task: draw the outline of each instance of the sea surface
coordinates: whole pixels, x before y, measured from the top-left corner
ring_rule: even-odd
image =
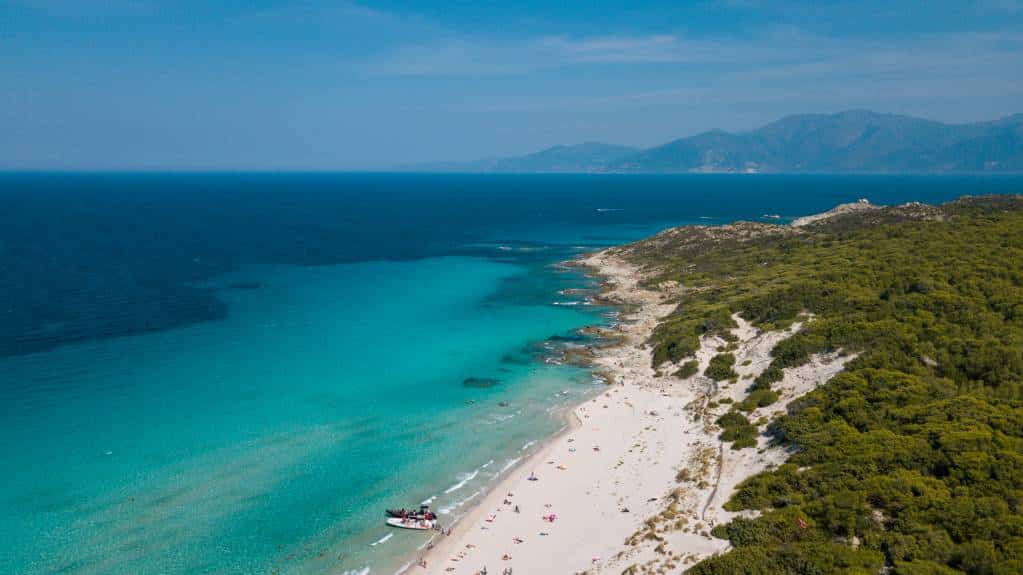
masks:
[[[587,369],[565,364],[564,350],[591,342],[579,328],[616,321],[615,311],[588,303],[596,282],[562,262],[588,250],[634,240],[678,224],[721,224],[740,219],[783,221],[865,197],[876,203],[941,202],[963,195],[1023,192],[1020,177],[289,174],[0,174],[0,462],[0,574],[249,574],[394,573],[425,543],[422,534],[389,530],[383,523],[383,508],[430,502],[450,522],[488,485],[562,424],[563,410],[600,388]]]

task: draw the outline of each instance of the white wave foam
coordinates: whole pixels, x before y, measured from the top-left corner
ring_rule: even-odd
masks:
[[[493,460],[491,460],[471,472],[458,475],[459,481],[444,491],[444,494],[449,494],[463,487],[478,476],[479,472],[490,466],[493,462]]]
[[[437,495],[434,495],[426,499],[421,502],[421,505],[428,505],[430,504],[437,499]]]
[[[473,499],[480,494],[483,490],[477,490],[464,499],[456,502],[452,504],[441,508],[439,511],[440,514],[447,515],[456,509],[464,505]]]
[[[501,469],[499,473],[502,474],[510,469],[523,458],[518,457],[509,460]]]
[[[470,481],[478,475],[478,471],[474,471],[469,473],[460,475],[460,481],[450,487],[444,491],[444,494],[449,494],[463,487]]]
[[[575,306],[585,304],[581,301],[577,301],[573,300],[574,301],[558,301],[552,302],[553,305],[564,306]]]
[[[393,537],[393,533],[389,533],[385,535],[380,539],[370,544],[374,547],[381,544],[382,544],[386,542]]]
[[[534,440],[526,443],[522,446],[520,450],[523,451],[527,450],[529,448],[537,442]]]

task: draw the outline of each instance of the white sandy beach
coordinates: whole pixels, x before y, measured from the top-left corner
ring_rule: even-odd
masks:
[[[742,399],[751,378],[769,365],[771,348],[788,334],[780,332],[761,333],[739,318],[737,364],[740,382],[720,387],[701,375],[682,380],[668,375],[657,376],[651,366],[651,350],[644,344],[659,320],[674,310],[661,293],[639,288],[637,270],[605,249],[584,262],[607,278],[607,298],[637,307],[617,329],[625,339],[624,345],[600,351],[595,363],[615,379],[604,392],[574,409],[571,426],[506,476],[483,500],[454,526],[450,535],[439,535],[424,556],[426,567],[412,565],[410,573],[465,574],[510,572],[524,574],[621,573],[631,567],[634,573],[674,572],[728,547],[727,541],[710,536],[710,529],[733,516],[722,509],[738,482],[785,459],[782,449],[766,449],[767,437],[761,437],[759,449],[732,450],[716,438],[720,431],[712,422],[730,408],[725,404],[708,408],[708,402],[726,397]],[[849,358],[819,357],[803,367],[790,370],[776,387],[782,394],[781,401],[751,414],[750,421],[780,413],[791,400],[835,375]],[[697,355],[702,371],[723,340],[708,337]]]

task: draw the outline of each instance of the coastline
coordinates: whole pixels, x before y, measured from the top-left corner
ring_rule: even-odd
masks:
[[[503,472],[499,478],[488,486],[468,504],[468,508],[461,514],[454,518],[451,524],[445,524],[441,533],[436,533],[418,547],[416,554],[397,571],[396,575],[407,573],[432,573],[437,571],[435,563],[440,559],[456,552],[458,546],[464,538],[470,535],[469,529],[484,520],[491,501],[504,501],[503,493],[514,484],[516,479],[522,480],[523,470],[541,465],[553,450],[555,443],[567,437],[582,426],[583,422],[577,410],[588,402],[593,401],[593,396],[588,395],[578,403],[565,406],[559,415],[564,423],[556,431],[536,441],[530,454],[523,457]],[[602,288],[597,297],[604,299],[611,305],[619,305],[623,302],[608,300],[606,290],[608,276],[597,266],[587,262],[590,257],[562,262],[562,265],[586,268],[590,274],[602,280]],[[621,342],[600,349],[599,353],[622,346]],[[425,559],[429,568],[425,570],[417,563]],[[601,328],[609,333],[617,333],[619,328]],[[589,361],[592,369],[598,366],[592,357]],[[603,253],[604,249],[593,254]]]
[[[416,556],[405,564],[397,573],[416,573],[427,572],[417,565],[418,561],[423,559],[431,563],[444,556],[466,535],[469,527],[476,524],[485,517],[485,511],[491,499],[502,499],[496,495],[504,492],[522,470],[541,463],[552,450],[554,443],[570,434],[583,424],[577,411],[582,406],[594,399],[588,396],[577,404],[566,406],[560,416],[564,423],[557,431],[537,441],[532,453],[524,457],[502,473],[502,477],[490,485],[471,502],[468,509],[453,520],[452,524],[443,526],[448,532],[433,535],[419,547]],[[587,257],[568,261],[562,264],[584,267],[594,276],[603,279],[601,293],[597,296],[606,300],[613,305],[619,305],[624,302],[608,300],[606,290],[608,277],[599,266],[588,262],[591,256],[607,250],[601,250]],[[617,334],[617,328],[596,328]],[[619,343],[603,349],[614,349],[624,344]],[[596,367],[595,361],[591,360],[592,367]],[[432,566],[428,572],[434,572]]]
[[[610,378],[606,388],[565,412],[566,426],[546,440],[530,456],[511,468],[456,521],[448,535],[436,534],[404,571],[410,573],[465,574],[511,572],[586,573],[654,572],[687,566],[728,549],[728,541],[711,536],[710,530],[735,516],[722,507],[741,480],[783,462],[788,453],[768,446],[767,436],[759,436],[757,449],[734,451],[718,438],[720,431],[712,422],[729,407],[714,402],[727,397],[735,401],[745,396],[744,385],[720,387],[701,375],[680,379],[653,369],[647,340],[660,320],[674,310],[672,285],[656,291],[642,288],[640,271],[620,256],[619,248],[606,248],[576,261],[603,280],[602,298],[623,308],[622,321],[608,332],[620,337],[620,344],[596,350],[593,367]],[[790,401],[831,378],[851,357],[819,357],[805,366],[785,371],[780,401],[751,415],[770,418],[783,411]],[[782,332],[760,332],[735,315],[739,327],[732,332],[739,338],[737,373],[745,380],[767,367],[774,345],[801,327],[797,324]],[[704,337],[697,355],[701,373],[724,340]]]
[[[770,331],[818,313],[791,348],[863,350],[858,360],[804,406],[828,405],[828,422],[861,424],[838,405],[851,386],[851,397],[870,403],[871,429],[894,433],[911,446],[928,438],[900,425],[896,407],[943,414],[963,400],[1011,418],[1011,406],[991,393],[1019,395],[1018,387],[1002,371],[1019,350],[1008,348],[1018,329],[990,308],[1018,298],[1012,253],[1023,253],[1019,198],[967,198],[939,206],[903,204],[808,225],[779,242],[750,235],[749,252],[730,238],[784,222],[718,225],[724,217],[654,235],[640,230],[648,218],[673,217],[677,201],[694,201],[684,212],[698,214],[709,198],[731,197],[727,209],[799,214],[806,199],[791,191],[764,199],[778,204],[761,210],[749,194],[699,186],[695,194],[664,194],[657,203],[624,194],[620,205],[659,209],[588,218],[585,202],[573,208],[586,228],[529,220],[508,234],[495,224],[479,237],[497,238],[423,259],[355,262],[323,266],[251,263],[199,286],[223,298],[232,313],[219,320],[119,339],[90,339],[53,351],[6,357],[0,378],[10,382],[15,415],[8,423],[12,461],[25,472],[8,480],[6,491],[25,506],[7,509],[5,572],[30,572],[74,564],[119,572],[246,568],[317,573],[393,573],[408,566],[433,532],[404,532],[382,525],[380,509],[431,500],[447,527],[477,507],[509,474],[540,467],[543,481],[525,488],[561,493],[548,479],[580,472],[570,455],[548,447],[567,434],[579,448],[577,408],[608,390],[599,368],[588,368],[596,347],[621,343],[608,329],[639,306],[606,307],[596,295],[602,282],[576,263],[554,263],[582,256],[588,243],[648,237],[610,250],[649,272],[644,287],[682,304],[656,333],[663,357],[681,357],[701,348],[697,330],[730,324],[724,305]],[[730,497],[760,519],[730,526],[737,547],[746,529],[793,524],[793,514],[815,519],[808,541],[831,541],[870,564],[870,554],[900,560],[875,544],[883,538],[944,531],[943,517],[896,524],[894,506],[882,518],[867,510],[859,547],[830,531],[828,520],[843,508],[827,499],[838,490],[814,485],[847,485],[861,467],[879,482],[891,444],[843,442],[840,451],[818,442],[816,413],[798,410],[772,429],[802,448],[775,477],[763,477],[740,498],[728,483],[750,474],[734,471],[757,447],[739,453],[717,443],[700,474],[710,487],[704,498],[692,481],[663,482],[662,489],[688,489],[675,517],[723,534],[719,505]],[[618,562],[631,572],[641,554],[657,559],[659,543],[676,555],[692,551],[663,517],[634,544],[617,541],[618,550],[633,554]],[[982,329],[965,340],[992,351],[980,365],[956,346],[956,309],[970,310]],[[702,414],[705,426],[727,407],[696,403],[708,382],[667,378],[661,384],[695,392],[681,418]],[[772,561],[779,546],[774,537],[701,567],[747,563],[751,550]],[[949,503],[979,501],[1008,487],[992,478]],[[504,502],[496,503],[464,531],[465,544],[496,527],[484,519]],[[946,394],[946,374],[973,383],[982,374],[993,385]],[[735,365],[742,373],[754,347],[769,345],[772,334],[752,334]],[[949,311],[930,331],[911,317],[919,308]],[[477,553],[469,566],[500,572],[504,561]],[[714,432],[696,427],[693,437],[684,436],[679,420],[673,438],[688,444]],[[886,382],[900,385],[913,399],[878,395]],[[527,524],[515,563],[539,533]],[[812,386],[811,380],[777,382],[771,373],[771,394],[782,384]],[[976,421],[978,430],[999,432],[995,419]],[[786,483],[789,468],[814,480]],[[721,389],[732,400],[750,381]],[[750,424],[763,432],[767,418],[762,410]],[[775,301],[786,306],[777,316],[762,307]],[[806,556],[820,558],[818,550],[793,542]],[[839,179],[819,196],[842,193]],[[599,530],[624,514],[583,527]],[[624,415],[612,427],[634,432]],[[593,476],[612,477],[611,470],[594,465]],[[893,182],[891,195],[916,193]],[[107,554],[127,542],[136,542],[127,553]],[[670,490],[658,506],[671,515]],[[130,301],[129,292],[113,291],[113,301]],[[901,368],[898,376],[878,373],[892,364]],[[802,363],[779,354],[777,366]],[[696,471],[699,464],[660,459]],[[101,417],[112,409],[126,415],[116,420]],[[955,488],[954,477],[932,477]],[[956,447],[933,451],[935,461]],[[533,460],[540,449],[556,457]],[[758,443],[746,427],[743,442]],[[984,472],[982,459],[967,468]],[[68,500],[67,477],[76,481]]]
[[[545,440],[535,452],[510,470],[456,523],[449,535],[434,536],[434,546],[423,555],[428,569],[411,566],[412,572],[439,573],[475,573],[483,569],[509,568],[530,572],[575,572],[595,567],[594,557],[606,558],[594,549],[610,554],[656,509],[660,496],[643,496],[634,488],[603,490],[603,504],[595,508],[598,516],[588,518],[581,512],[586,497],[599,495],[594,489],[583,489],[584,498],[570,486],[579,480],[594,479],[598,485],[611,458],[631,451],[636,454],[628,471],[641,483],[650,459],[645,454],[646,449],[632,451],[632,440],[642,434],[652,414],[678,407],[676,397],[689,398],[683,389],[670,393],[637,384],[635,377],[645,380],[655,377],[644,343],[660,319],[675,309],[673,304],[663,302],[661,294],[638,288],[633,268],[602,250],[576,261],[604,280],[601,299],[632,309],[610,333],[622,338],[620,344],[598,350],[592,361],[593,368],[614,379],[599,395],[587,398],[566,412],[566,427]],[[520,534],[508,535],[496,515],[502,511],[509,520],[527,518],[519,522],[535,524],[529,533],[523,524]],[[591,518],[602,522],[600,546],[564,539],[589,539]],[[551,553],[538,554],[527,546],[531,538],[538,547],[541,537]],[[657,484],[672,480],[678,471],[665,467]],[[574,556],[557,555],[568,546],[578,551]],[[486,546],[480,533],[495,532]],[[535,472],[541,480],[530,483],[528,475]],[[542,519],[553,512],[557,517],[553,523]],[[575,493],[577,501],[564,501],[570,493]],[[512,518],[516,504],[522,511]],[[681,410],[676,410],[675,417],[681,417]],[[648,491],[660,495],[660,489]],[[516,557],[516,550],[526,558]]]
[[[942,556],[937,563],[911,555],[894,559],[862,537],[901,529],[904,538],[924,531],[927,519],[900,528],[875,505],[861,506],[858,517],[869,518],[862,530],[837,531],[831,518],[847,513],[849,498],[829,483],[836,471],[866,499],[889,477],[887,445],[896,440],[915,450],[934,431],[914,429],[915,443],[901,426],[911,411],[897,411],[909,393],[939,411],[953,410],[943,385],[916,379],[916,365],[939,366],[928,347],[915,347],[908,367],[866,345],[859,334],[821,335],[854,327],[873,300],[851,310],[839,307],[872,281],[843,285],[843,266],[915,249],[920,236],[932,254],[945,248],[947,225],[995,252],[1006,244],[987,240],[986,233],[1019,225],[1018,201],[979,197],[936,207],[913,203],[878,209],[861,200],[850,215],[848,205],[782,227],[740,222],[719,227],[695,226],[668,230],[649,240],[606,249],[581,260],[603,276],[606,299],[626,307],[626,322],[616,327],[623,344],[598,351],[592,364],[605,370],[609,388],[574,409],[579,425],[550,442],[524,466],[506,478],[478,505],[470,519],[429,554],[423,572],[469,574],[548,573],[646,575],[684,572],[701,561],[698,572],[884,570],[886,565],[918,562],[926,570],[960,567],[953,556]],[[892,320],[911,326],[916,303],[892,305],[864,331],[885,334],[866,340],[882,351],[899,346],[907,334],[891,327]],[[831,278],[819,291],[831,290],[826,306],[785,294],[817,261]],[[991,306],[989,296],[957,292],[949,296],[978,311]],[[792,401],[827,383],[859,357],[850,372],[789,413]],[[827,259],[835,233],[851,234],[842,257]],[[864,447],[859,424],[867,420],[880,433]],[[961,495],[978,499],[1005,485],[994,482]],[[858,484],[863,461],[876,461],[871,483]],[[1008,263],[1012,256],[984,254],[968,262],[984,270],[989,257]],[[901,277],[906,263],[897,258],[880,277]],[[914,298],[918,285],[930,294],[930,283],[898,287],[895,293]],[[992,567],[1016,559],[1008,550],[1000,560],[993,553],[983,561]],[[1008,415],[1012,409],[971,396],[970,400]],[[874,423],[871,402],[894,411]],[[788,462],[786,466],[735,491],[743,481]],[[934,462],[960,452],[959,444],[951,444]],[[797,300],[783,314],[774,298]],[[958,325],[958,315],[941,316],[942,325]],[[792,442],[774,442],[768,434],[776,432]],[[869,259],[848,255],[869,248]],[[792,248],[792,238],[802,233],[801,246]],[[917,470],[915,454],[904,468]],[[758,328],[733,311],[742,309]],[[732,250],[747,241],[751,252]],[[777,427],[766,425],[788,411]],[[956,355],[959,342],[944,342]],[[996,359],[986,369],[1000,374]],[[903,503],[886,508],[898,515]],[[766,283],[764,292],[745,291]],[[791,283],[772,284],[779,276]]]

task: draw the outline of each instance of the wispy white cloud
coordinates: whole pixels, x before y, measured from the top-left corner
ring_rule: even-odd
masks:
[[[434,44],[400,47],[368,63],[374,74],[405,76],[467,76],[526,75],[554,69],[593,65],[631,68],[645,64],[666,66],[661,87],[637,91],[622,81],[616,93],[538,100],[532,95],[520,102],[492,102],[484,106],[485,110],[504,111],[586,106],[607,107],[639,107],[674,104],[679,105],[708,98],[741,100],[751,98],[794,99],[806,94],[845,91],[852,98],[887,89],[893,98],[940,97],[932,91],[977,93],[1018,92],[1023,74],[1023,34],[988,33],[959,33],[916,37],[910,40],[872,40],[827,38],[792,28],[775,29],[756,39],[688,39],[669,34],[585,37],[547,36],[506,43],[484,42],[455,37]],[[698,73],[684,74],[699,65]]]
[[[504,42],[484,41],[455,37],[424,44],[401,46],[367,62],[367,68],[375,74],[401,76],[433,75],[446,76],[521,74],[539,70],[589,64],[724,63],[730,61],[761,61],[771,57],[775,49],[710,40],[688,40],[669,33],[637,36],[615,35],[578,38],[564,35],[546,36]]]
[[[617,63],[702,62],[719,60],[722,56],[719,43],[707,42],[685,41],[676,36],[667,34],[656,34],[644,36],[611,36],[584,38],[574,38],[563,36],[553,36],[541,38],[533,42],[536,49],[555,57],[554,64],[590,63]]]
[[[1023,35],[995,33],[960,33],[917,37],[910,42],[826,38],[795,29],[778,29],[756,41],[686,41],[671,35],[634,37],[610,36],[594,38],[545,37],[497,47],[461,40],[440,45],[445,49],[390,56],[388,73],[447,76],[454,75],[532,74],[554,68],[595,65],[630,68],[637,64],[665,65],[664,73],[649,74],[641,87],[626,81],[603,84],[597,92],[540,96],[532,93],[471,103],[460,102],[457,109],[467,112],[533,112],[547,110],[623,112],[642,109],[693,109],[756,106],[796,110],[879,106],[906,107],[922,102],[957,101],[981,101],[987,98],[1023,97]]]

